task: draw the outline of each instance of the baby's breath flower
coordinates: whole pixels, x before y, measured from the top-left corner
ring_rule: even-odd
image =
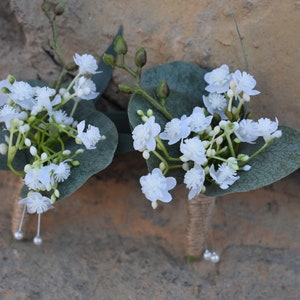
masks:
[[[70,175],[70,167],[68,163],[66,162],[61,162],[60,164],[55,166],[54,169],[53,174],[55,181],[60,182],[62,182],[66,180]]]
[[[92,80],[84,77],[80,77],[75,83],[73,88],[76,94],[80,99],[87,100],[95,99],[95,98],[100,94],[96,92],[96,86]]]
[[[189,116],[187,121],[191,131],[199,134],[206,130],[209,125],[210,125],[213,118],[213,116],[208,116],[206,117],[202,108],[198,107],[195,107],[193,110],[192,114]]]
[[[32,214],[35,213],[40,214],[45,212],[50,209],[54,208],[52,204],[52,202],[49,198],[44,196],[37,192],[31,192],[27,197],[19,201],[20,204],[22,204],[26,205],[28,213]]]
[[[30,86],[27,82],[21,81],[16,81],[11,85],[10,89],[11,93],[9,95],[10,99],[12,99],[14,103],[15,103],[26,109],[30,109],[32,108],[34,104],[33,97],[35,92],[34,88]]]
[[[84,132],[85,126],[85,121],[81,121],[77,126],[78,133],[77,136],[77,141],[78,139],[80,143],[81,141],[87,149],[93,149],[97,148],[95,146],[97,143],[101,138],[100,132],[99,128],[91,125],[88,125],[86,132]]]
[[[226,189],[241,177],[237,176],[237,172],[235,168],[233,168],[231,163],[229,162],[224,162],[218,166],[218,168],[216,171],[214,165],[211,165],[210,170],[210,175],[214,180],[220,187],[222,189]]]
[[[202,165],[207,162],[207,159],[205,155],[205,149],[201,141],[198,137],[194,137],[189,139],[185,139],[180,145],[180,150],[183,154],[180,158],[183,162],[192,161],[196,164],[198,165]]]
[[[191,130],[189,126],[189,119],[185,116],[187,115],[184,115],[180,118],[182,119],[174,118],[169,122],[165,125],[165,130],[159,135],[162,140],[168,140],[168,145],[172,145],[176,143],[182,139],[188,137],[189,133],[190,134]]]
[[[203,101],[203,102],[208,112],[212,115],[215,113],[216,113],[223,119],[227,119],[227,117],[224,112],[224,110],[227,106],[227,101],[224,95],[216,93],[211,93],[207,96],[202,95]]]
[[[147,175],[140,178],[140,183],[142,187],[142,192],[145,194],[146,198],[152,202],[152,207],[155,209],[157,206],[157,201],[159,200],[166,203],[170,202],[172,200],[172,196],[171,195],[168,191],[176,186],[176,179],[172,177],[165,177],[162,173],[162,172],[159,168],[155,168],[152,172]]]
[[[235,84],[235,86],[236,92],[235,90],[236,95],[240,94],[241,92],[245,93],[250,96],[256,95],[260,93],[259,91],[255,90],[254,91],[255,84],[256,86],[256,81],[253,76],[249,74],[246,72],[241,72],[240,70],[236,70],[232,75],[232,78]],[[248,100],[248,98],[245,99]]]
[[[142,152],[145,150],[151,151],[155,150],[156,146],[156,143],[155,138],[160,132],[161,128],[159,124],[155,123],[155,117],[151,115],[144,124],[140,124],[135,127],[132,133],[133,138],[134,142],[133,147],[134,145],[134,149]]]
[[[68,116],[66,112],[62,110],[57,110],[56,112],[55,110],[49,118],[49,122],[53,122],[53,120],[57,123],[59,124],[68,125],[68,126],[72,124],[73,122],[73,118]]]
[[[190,200],[200,193],[203,187],[203,186],[205,179],[205,174],[204,170],[200,167],[194,167],[186,172],[184,178],[184,182],[190,191],[188,195],[188,199]]]
[[[209,92],[214,93],[223,93],[227,91],[229,87],[229,83],[231,79],[231,77],[229,73],[229,68],[227,65],[223,64],[221,67],[217,68],[212,71],[205,74],[204,78],[205,80],[208,84],[205,89]]]
[[[275,120],[276,121],[272,121],[268,118],[260,118],[257,123],[259,134],[260,132],[260,136],[262,136],[266,143],[267,142],[273,138],[277,138],[281,137],[281,131],[276,129],[278,128],[278,121],[276,117]]]
[[[253,144],[257,139],[260,135],[259,129],[257,123],[250,119],[244,119],[239,122],[240,123],[236,122],[233,124],[235,124],[235,128],[234,132],[235,134],[241,142],[244,142]]]
[[[98,71],[97,73],[98,66],[96,60],[92,55],[88,54],[86,54],[80,55],[76,53],[73,58],[75,63],[79,68],[79,74],[85,75],[86,74],[92,74],[99,73]]]

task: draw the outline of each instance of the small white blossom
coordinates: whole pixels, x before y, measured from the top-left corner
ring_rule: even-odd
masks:
[[[204,170],[200,167],[194,167],[186,172],[184,178],[184,182],[190,191],[188,195],[188,199],[190,200],[200,193],[203,187],[205,179],[205,174]]]
[[[208,85],[205,89],[209,92],[214,93],[223,93],[227,91],[229,87],[230,79],[231,81],[231,76],[229,72],[229,68],[227,65],[223,64],[222,66],[213,70],[212,71],[205,74],[204,78]]]
[[[77,126],[78,133],[77,136],[77,140],[78,140],[83,143],[86,148],[89,149],[95,149],[96,147],[97,142],[101,139],[100,131],[99,128],[91,125],[88,125],[86,132],[84,132],[85,126],[85,121],[81,121]]]
[[[236,93],[237,95],[243,92],[250,96],[256,95],[260,93],[259,91],[255,90],[254,91],[255,84],[256,86],[256,81],[253,76],[245,72],[240,73],[242,72],[240,70],[236,70],[232,75],[232,79],[235,84]]]
[[[140,124],[135,127],[132,133],[133,138],[134,142],[133,143],[134,149],[142,152],[145,150],[151,151],[155,150],[156,146],[156,144],[155,137],[160,133],[161,129],[160,125],[156,123],[155,122],[155,117],[151,115],[144,124]]]
[[[227,106],[227,101],[224,95],[216,93],[209,93],[208,97],[203,95],[203,102],[208,112],[212,115],[215,113],[216,113],[223,119],[227,119],[227,117],[224,112],[224,110]]]
[[[185,139],[180,145],[180,150],[183,155],[180,158],[183,162],[192,161],[197,165],[202,165],[207,162],[207,159],[205,155],[206,150],[205,149],[201,141],[198,137],[194,137],[189,139]]]
[[[100,94],[96,92],[96,86],[92,80],[84,77],[80,77],[75,83],[73,88],[76,94],[80,99],[87,100],[95,99],[95,98]]]
[[[231,185],[237,180],[241,177],[237,176],[237,172],[235,168],[233,168],[231,163],[229,162],[225,162],[218,166],[218,170],[215,170],[214,165],[211,165],[210,170],[210,175],[220,187],[222,189],[226,189]]]
[[[195,107],[193,110],[192,114],[188,117],[188,123],[191,131],[197,133],[201,133],[205,130],[207,129],[207,128],[210,124],[213,118],[213,116],[208,116],[206,117],[202,108],[198,107]]]
[[[152,202],[152,207],[155,208],[157,207],[157,201],[159,200],[166,203],[170,202],[172,200],[172,196],[171,195],[168,191],[176,186],[176,179],[172,177],[165,177],[162,173],[162,172],[159,168],[155,168],[152,172],[147,175],[140,178],[140,183],[142,187],[142,192],[145,194],[146,198]]]
[[[53,174],[55,181],[60,182],[62,182],[67,179],[70,175],[70,167],[68,163],[66,162],[61,162],[60,164],[55,166],[54,169]]]
[[[34,104],[33,97],[35,92],[34,88],[30,86],[27,82],[21,81],[16,81],[11,85],[10,89],[11,93],[9,95],[10,98],[17,104],[26,109],[30,109],[32,108]]]
[[[235,128],[234,132],[235,134],[241,142],[251,143],[251,144],[255,142],[260,135],[260,134],[257,123],[250,119],[244,119],[239,122],[240,123],[235,122]]]
[[[88,54],[86,54],[80,55],[76,53],[73,58],[75,63],[79,68],[79,74],[85,75],[83,74],[93,74],[97,73],[98,66],[96,60],[92,55]]]
[[[185,115],[180,118],[182,119],[174,118],[169,122],[165,125],[165,130],[159,135],[162,140],[168,140],[168,145],[172,145],[176,143],[180,140],[187,137],[190,133],[191,131],[187,117]]]
[[[53,111],[52,115],[49,118],[49,122],[53,122],[53,119],[56,123],[70,126],[73,122],[73,118],[68,116],[66,112],[62,110],[56,110],[58,111]]]
[[[33,104],[31,115],[35,115],[41,111],[45,108],[50,116],[52,113],[52,108],[56,105],[60,103],[61,103],[61,97],[59,94],[55,96],[53,100],[52,99],[52,98],[56,93],[55,89],[52,89],[48,87],[35,87],[35,93],[34,106]]]
[[[27,114],[25,111],[18,112],[16,109],[8,105],[4,105],[0,110],[0,122],[4,122],[7,129],[10,129],[11,125],[11,121],[15,120],[16,119],[22,120],[26,119],[28,115]]]
[[[277,138],[281,137],[281,130],[277,130],[278,126],[278,121],[276,117],[274,122],[273,120],[272,122],[269,118],[260,118],[257,123],[260,136],[262,136],[266,143],[267,142],[273,138]]]
[[[35,213],[40,214],[45,212],[55,207],[52,205],[52,201],[47,197],[44,196],[37,192],[31,192],[27,197],[19,201],[20,204],[23,204],[27,206],[27,209],[28,213],[32,214]]]
[[[40,168],[36,168],[29,166],[26,167],[26,173],[24,179],[25,184],[27,185],[29,189],[34,190],[45,190],[50,186],[54,184],[52,176],[52,173],[54,165],[52,164],[48,166],[41,166]]]

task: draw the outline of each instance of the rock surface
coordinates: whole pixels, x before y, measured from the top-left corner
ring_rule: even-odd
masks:
[[[14,241],[10,231],[12,205],[10,198],[12,191],[4,184],[7,174],[1,171],[0,190],[1,203],[0,216],[0,279],[0,300],[16,299],[117,300],[169,299],[173,300],[202,299],[274,299],[297,300],[300,292],[300,222],[299,171],[268,187],[250,193],[229,195],[218,199],[213,218],[213,231],[216,248],[221,257],[220,263],[215,265],[204,261],[198,261],[192,264],[186,262],[185,238],[187,222],[185,190],[180,188],[176,192],[175,200],[168,205],[162,205],[155,212],[141,194],[138,182],[139,177],[146,172],[144,162],[136,152],[119,156],[111,166],[90,180],[73,195],[60,202],[42,218],[43,246],[37,247],[32,244],[36,219],[30,221],[25,242]],[[123,1],[69,0],[65,14],[58,20],[64,55],[71,60],[74,53],[92,53],[99,58],[122,23],[130,49],[129,58],[141,44],[148,49],[148,67],[178,59],[195,63],[203,67],[214,67],[226,63],[232,68],[244,69],[244,57],[232,16],[236,17],[242,37],[251,73],[256,77],[261,95],[256,97],[251,107],[258,116],[278,117],[280,123],[300,129],[299,117],[300,113],[299,96],[300,92],[299,45],[300,1],[242,0],[216,1],[195,0],[183,1],[175,0],[157,1],[135,0]],[[10,73],[20,80],[29,79],[56,80],[60,68],[54,62],[47,42],[50,35],[49,23],[40,9],[40,1],[1,0],[0,5],[0,73],[3,79]],[[124,73],[117,71],[109,88],[105,93],[106,103],[104,107],[127,107],[127,98],[117,92],[116,84],[128,80]]]
[[[144,162],[136,152],[119,156],[112,165],[98,175],[93,177],[80,189],[70,197],[57,203],[55,208],[42,216],[42,232],[43,244],[37,247],[31,241],[35,234],[35,217],[29,222],[25,242],[14,241],[10,232],[11,212],[10,191],[5,184],[0,185],[1,202],[0,219],[0,266],[1,270],[0,291],[0,299],[65,299],[92,300],[105,299],[120,300],[167,299],[171,300],[202,299],[283,299],[294,300],[298,299],[300,282],[300,251],[299,224],[300,210],[299,187],[300,173],[295,173],[274,185],[250,193],[230,195],[217,199],[212,222],[215,246],[222,259],[217,265],[202,260],[192,263],[187,263],[185,241],[187,219],[185,199],[186,191],[180,188],[175,192],[175,200],[167,205],[161,205],[154,211],[140,192],[138,181],[140,175],[146,173]],[[1,172],[2,180],[8,174]]]
[[[141,46],[145,46],[148,52],[148,67],[177,60],[195,63],[203,67],[217,67],[224,63],[229,65],[232,70],[245,68],[244,57],[247,57],[250,73],[256,77],[261,95],[255,97],[251,107],[257,116],[278,117],[281,124],[300,129],[299,117],[300,113],[299,95],[300,91],[299,81],[300,71],[298,63],[300,59],[300,36],[299,32],[300,16],[300,2],[296,0],[285,1],[275,0],[235,0],[223,1],[191,0],[183,2],[179,0],[153,1],[139,0],[119,1],[69,0],[65,13],[62,17],[58,18],[58,24],[64,56],[70,60],[75,53],[91,53],[100,58],[120,26],[124,25],[124,34],[129,46],[129,61],[131,61],[135,51]],[[2,77],[6,77],[8,73],[15,75],[18,79],[39,78],[47,81],[56,79],[59,69],[50,56],[47,42],[51,35],[49,24],[40,7],[42,1],[36,0],[28,1],[2,0],[0,4],[2,18],[1,19],[0,35],[2,40],[0,68]],[[116,71],[112,85],[106,93],[109,102],[117,102],[118,106],[126,107],[127,102],[123,95],[119,95],[116,89],[116,84],[129,80],[127,75],[120,71]],[[235,16],[245,49],[243,53],[233,17]]]

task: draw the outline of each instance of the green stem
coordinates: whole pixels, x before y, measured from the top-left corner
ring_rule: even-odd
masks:
[[[229,133],[225,133],[226,138],[228,143],[229,149],[232,157],[236,157],[236,156],[233,145],[232,146],[232,141],[230,137],[230,133],[228,134]]]
[[[256,156],[262,152],[266,147],[267,149],[267,147],[273,140],[274,139],[270,140],[263,145],[263,146],[250,156],[246,162],[241,165],[244,165],[254,158]]]
[[[164,115],[168,120],[172,120],[173,119],[172,115],[168,112],[164,106],[160,104],[152,97],[146,92],[139,87],[135,90],[135,92],[143,97],[152,105]]]

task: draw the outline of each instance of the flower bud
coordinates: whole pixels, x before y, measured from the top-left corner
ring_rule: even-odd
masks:
[[[10,84],[12,84],[16,81],[15,77],[11,76],[13,75],[8,75],[7,79]]]
[[[140,116],[144,116],[144,112],[141,110],[137,110],[137,114]]]
[[[44,160],[46,160],[48,156],[47,153],[43,152],[41,155],[41,159]]]
[[[27,147],[30,147],[31,145],[31,140],[29,138],[25,138],[24,143]]]
[[[81,154],[84,153],[84,149],[78,149],[78,151],[77,149],[75,153],[77,154]]]
[[[227,92],[227,96],[230,98],[232,98],[234,95],[234,93],[232,89],[229,89]]]
[[[166,81],[164,80],[162,81],[161,81],[156,91],[157,95],[159,99],[166,99],[168,96],[170,92],[169,87]]]
[[[216,140],[217,145],[221,145],[223,141],[223,137],[221,136],[219,136]]]
[[[144,150],[142,154],[143,158],[146,160],[148,160],[150,158],[150,154],[148,150]]]
[[[147,112],[147,116],[150,117],[153,115],[153,110],[152,109],[148,109]]]
[[[71,62],[66,65],[66,67],[67,71],[72,72],[76,71],[78,68],[78,67],[74,61]]]
[[[245,165],[245,167],[244,165],[242,169],[245,171],[249,171],[251,168],[251,166],[249,165]]]
[[[63,14],[65,9],[66,3],[68,1],[64,0],[61,0],[54,8],[54,13],[58,16]]]
[[[146,54],[145,48],[141,47],[143,48],[141,48],[136,52],[135,57],[135,63],[137,67],[142,67],[146,64],[147,60],[147,52]]]
[[[5,143],[1,143],[0,146],[0,154],[2,155],[6,155],[7,153],[8,147]]]
[[[71,152],[70,150],[64,150],[62,153],[62,155],[67,156],[68,156],[72,153]]]
[[[184,171],[188,171],[189,169],[189,163],[188,162],[184,162],[182,165],[182,168]]]
[[[72,166],[76,167],[80,165],[80,162],[77,160],[75,160],[71,162]]]
[[[120,91],[126,94],[130,94],[134,92],[134,88],[130,85],[126,84],[119,84],[119,86],[118,86]]]
[[[153,209],[156,209],[158,205],[157,202],[158,201],[152,201],[152,203],[151,204]]]
[[[104,63],[108,65],[108,66],[115,67],[116,65],[116,59],[113,55],[107,54],[106,53],[103,55],[103,59]]]
[[[34,156],[36,156],[37,152],[37,151],[36,147],[32,146],[31,146],[29,150],[31,155]]]
[[[55,189],[54,194],[56,198],[57,196],[57,199],[60,195],[60,193],[58,189]]]
[[[164,171],[166,167],[164,163],[162,161],[159,165],[159,169],[162,171]]]
[[[122,36],[117,36],[114,42],[114,49],[116,53],[120,55],[124,55],[126,54],[128,50],[126,41],[125,40]]]
[[[2,87],[1,90],[2,93],[6,94],[10,94],[12,92],[6,87]]]

